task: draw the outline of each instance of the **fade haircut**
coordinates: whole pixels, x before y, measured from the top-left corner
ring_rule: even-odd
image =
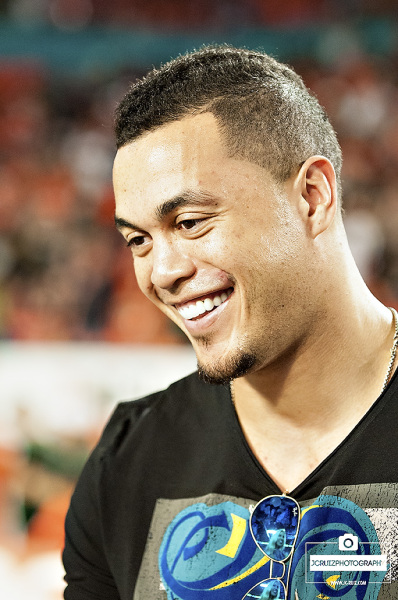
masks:
[[[335,169],[338,189],[340,195],[341,150],[334,130],[323,108],[305,86],[301,77],[288,66],[277,61],[265,53],[223,45],[204,47],[200,50],[180,56],[157,69],[150,71],[146,77],[132,85],[116,109],[115,127],[117,148],[124,146],[143,134],[170,122],[195,114],[211,112],[215,117],[231,155],[251,161],[267,169],[277,181],[284,182],[309,156],[322,155],[330,160]]]

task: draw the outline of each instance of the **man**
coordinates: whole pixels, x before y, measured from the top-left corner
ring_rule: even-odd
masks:
[[[64,560],[67,573],[66,599],[191,600],[253,597],[257,584],[271,579],[287,590],[287,598],[398,598],[395,579],[397,555],[390,551],[397,534],[398,495],[395,434],[398,382],[393,376],[397,343],[395,315],[372,296],[360,276],[348,247],[341,216],[340,180],[341,156],[336,136],[323,110],[291,69],[264,54],[224,47],[209,48],[178,58],[132,86],[118,108],[116,122],[118,150],[114,168],[116,224],[132,252],[137,280],[142,292],[186,333],[197,354],[198,372],[171,386],[168,390],[118,407],[78,482],[67,518]],[[267,514],[282,506],[285,522],[297,528],[297,501],[302,509],[299,530],[290,529],[292,544],[286,564],[265,557],[251,535],[250,507],[267,495],[261,509]],[[374,558],[332,567],[316,556],[348,557],[346,549]]]

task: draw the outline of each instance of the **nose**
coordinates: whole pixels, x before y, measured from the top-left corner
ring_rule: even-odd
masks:
[[[154,243],[152,251],[152,256],[153,262],[152,266],[151,281],[154,286],[163,289],[171,290],[178,285],[181,281],[189,278],[193,276],[196,270],[194,262],[190,256],[180,247],[178,243],[168,239],[166,239],[161,242]]]

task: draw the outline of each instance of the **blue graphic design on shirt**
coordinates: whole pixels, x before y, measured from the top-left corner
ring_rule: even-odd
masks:
[[[159,553],[159,567],[168,600],[240,600],[253,587],[270,576],[270,562],[257,547],[252,538],[249,526],[250,511],[233,502],[227,501],[214,506],[198,503],[183,510],[171,522],[164,536]],[[291,565],[286,567],[283,580],[288,589],[288,600],[306,600],[310,598],[343,598],[347,600],[376,600],[386,571],[360,571],[340,572],[310,571],[308,564],[310,554],[325,555],[341,555],[338,542],[340,536],[348,533],[358,538],[358,549],[356,554],[380,555],[379,541],[374,526],[365,512],[351,501],[335,496],[320,496],[312,506],[302,510],[300,528]],[[283,566],[274,562],[272,566],[272,577],[283,576]]]
[[[330,572],[311,572],[308,567],[309,557],[314,554],[319,555],[332,555],[342,557],[346,554],[368,555],[377,556],[381,553],[378,537],[373,525],[367,514],[358,506],[352,502],[343,498],[335,496],[320,496],[311,508],[304,512],[292,561],[289,599],[294,599],[294,590],[298,590],[299,600],[313,597],[314,585],[319,597],[334,598],[343,598],[347,600],[375,600],[378,596],[382,582],[387,571],[341,571],[337,568]],[[358,538],[358,551],[345,553],[339,549],[339,537],[350,533],[354,538]]]

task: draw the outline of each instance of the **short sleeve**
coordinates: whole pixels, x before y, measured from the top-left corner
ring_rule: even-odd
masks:
[[[101,488],[103,459],[109,450],[117,441],[126,426],[125,411],[129,403],[123,403],[117,407],[105,429],[100,441],[89,458],[80,476],[71,500],[65,523],[65,545],[63,553],[63,561],[66,573],[65,578],[67,586],[64,592],[64,600],[121,600],[106,557],[106,550],[103,540],[103,521],[101,507]]]

